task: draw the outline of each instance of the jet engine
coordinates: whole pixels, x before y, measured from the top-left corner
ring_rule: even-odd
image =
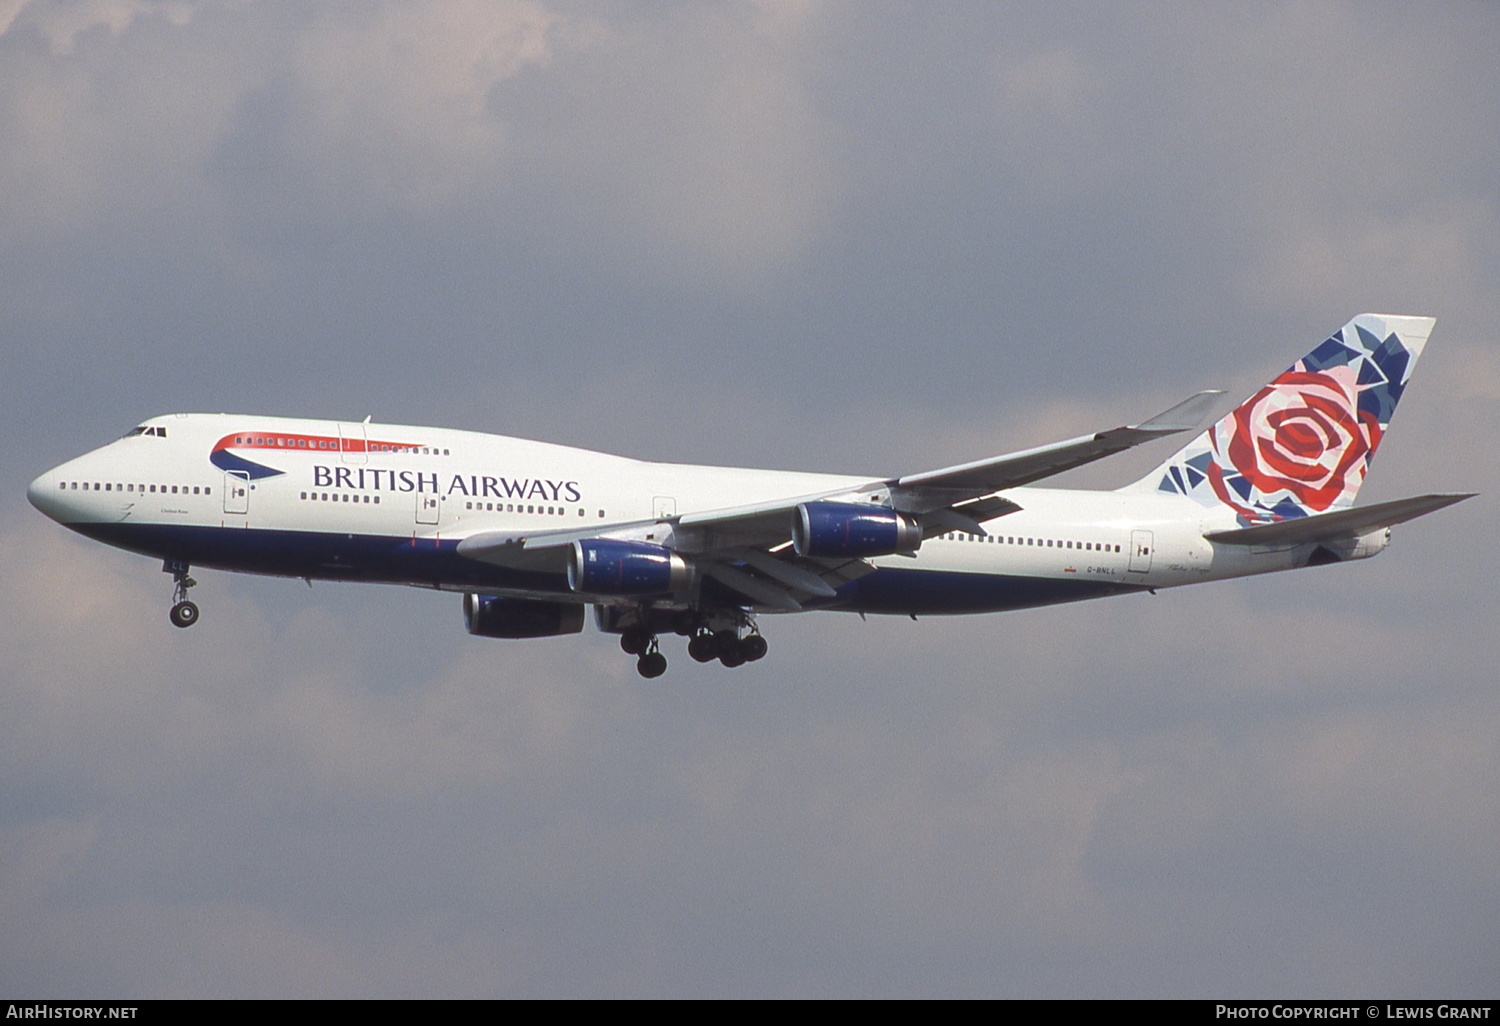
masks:
[[[470,634],[487,637],[512,639],[555,636],[582,632],[585,613],[584,605],[574,603],[562,603],[465,593],[463,603],[465,626]]]
[[[603,595],[642,595],[665,594],[686,590],[692,585],[693,566],[680,555],[663,546],[647,543],[606,539],[587,539],[574,542],[568,569],[568,583],[575,592]]]
[[[853,558],[915,552],[921,545],[922,528],[915,518],[883,506],[828,502],[813,502],[800,504],[792,515],[793,547],[799,556],[821,558]]]

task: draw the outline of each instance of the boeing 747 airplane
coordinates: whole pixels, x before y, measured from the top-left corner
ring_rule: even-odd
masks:
[[[460,592],[468,632],[496,639],[577,634],[591,604],[600,630],[617,634],[645,678],[666,671],[657,636],[670,631],[687,637],[691,658],[736,666],[766,655],[757,614],[817,610],[916,616],[1003,611],[1365,558],[1385,549],[1392,526],[1467,498],[1468,494],[1432,494],[1356,508],[1355,496],[1435,322],[1432,317],[1361,314],[1142,479],[1112,492],[1037,488],[1035,482],[1160,437],[1197,428],[1219,393],[1203,392],[1142,423],[1015,453],[900,477],[870,477],[654,463],[536,441],[448,429],[221,414],[173,414],[144,421],[125,436],[38,476],[27,497],[42,513],[89,538],[161,560],[175,582],[170,622],[185,629],[198,621],[190,566],[313,579],[404,584]]]

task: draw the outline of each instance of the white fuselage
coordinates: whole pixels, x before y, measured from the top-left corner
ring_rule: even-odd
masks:
[[[569,594],[565,577],[516,571],[466,559],[455,551],[458,541],[487,531],[523,534],[656,520],[668,539],[673,517],[860,487],[873,478],[647,462],[554,444],[450,429],[231,415],[185,414],[154,418],[127,436],[44,473],[30,486],[31,501],[50,517],[93,538],[166,560],[239,571],[317,578],[377,581],[532,597]],[[1004,492],[1021,510],[986,522],[987,535],[952,533],[926,539],[916,554],[871,559],[878,569],[822,606],[855,611],[934,614],[999,610],[1267,572],[1305,564],[1310,546],[1254,547],[1217,545],[1204,539],[1204,531],[1234,527],[1233,516],[1177,495],[1135,491],[1101,492],[1027,487]],[[1371,555],[1385,544],[1383,534],[1341,558]],[[653,538],[649,525],[632,537]]]

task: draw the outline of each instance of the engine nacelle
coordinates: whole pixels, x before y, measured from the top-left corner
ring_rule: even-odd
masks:
[[[568,569],[568,584],[575,592],[603,595],[646,595],[667,594],[687,590],[693,582],[693,566],[680,555],[663,546],[648,543],[607,539],[587,539],[574,542]]]
[[[555,636],[582,632],[585,615],[585,607],[577,603],[562,603],[465,593],[463,603],[465,627],[471,635],[511,639]]]
[[[826,558],[854,558],[916,552],[922,541],[922,527],[915,518],[883,506],[828,502],[813,502],[799,505],[793,514],[792,531],[794,549],[799,556]]]

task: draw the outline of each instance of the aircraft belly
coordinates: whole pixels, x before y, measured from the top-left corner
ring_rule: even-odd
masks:
[[[96,523],[68,525],[90,538],[147,556],[184,561],[199,567],[280,576],[482,590],[487,589],[569,594],[565,575],[499,567],[471,560],[456,553],[458,541],[362,534],[261,529]]]
[[[849,611],[875,613],[934,615],[994,612],[1049,605],[1143,590],[1141,586],[1113,581],[1067,579],[983,573],[882,568],[839,589],[839,598],[823,607]]]

